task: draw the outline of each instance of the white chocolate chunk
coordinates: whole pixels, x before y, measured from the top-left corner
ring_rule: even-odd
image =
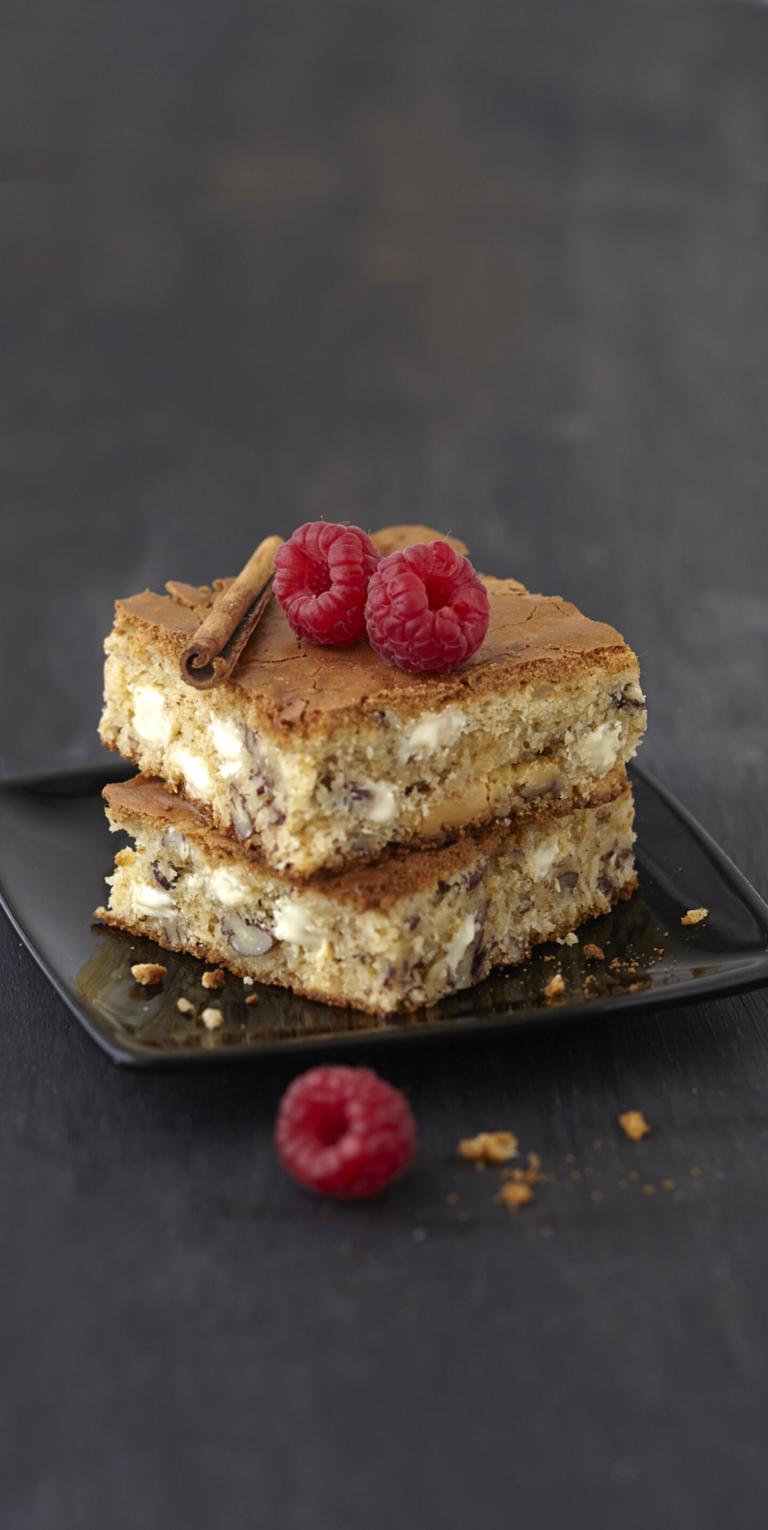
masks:
[[[157,887],[147,882],[137,882],[133,889],[133,900],[135,911],[144,914],[151,915],[161,910],[169,910],[175,907],[174,900],[170,892]]]
[[[367,788],[371,793],[371,798],[363,804],[364,816],[373,823],[385,823],[390,822],[395,818],[396,801],[394,792],[390,786],[382,782],[372,782],[367,784]]]
[[[534,846],[529,852],[526,859],[526,871],[533,881],[539,881],[545,879],[557,859],[558,851],[558,837],[554,836]]]
[[[275,906],[274,934],[276,938],[306,948],[315,947],[321,938],[320,933],[313,922],[305,900],[299,897],[279,899]]]
[[[211,780],[209,771],[202,757],[178,744],[171,749],[169,756],[170,763],[184,776],[186,786],[198,796],[211,797]]]
[[[132,688],[133,716],[133,728],[140,739],[147,743],[163,746],[168,743],[171,733],[171,720],[168,714],[163,693],[160,688],[152,685],[138,685]]]
[[[614,765],[619,754],[621,725],[617,722],[604,722],[586,734],[576,745],[575,752],[585,768],[595,773],[604,774]]]
[[[248,757],[241,729],[232,719],[219,717],[212,710],[209,725],[209,731],[215,749],[221,761],[219,774],[225,779],[230,779],[245,769],[248,763]]]
[[[467,915],[460,923],[446,949],[446,959],[451,970],[455,971],[473,939],[476,931],[476,923],[474,915]]]
[[[162,844],[177,864],[182,865],[189,865],[193,859],[193,853],[191,845],[181,830],[169,824],[162,837]]]
[[[421,754],[428,754],[441,747],[446,747],[453,743],[466,725],[466,719],[457,707],[447,707],[441,712],[425,712],[419,720],[405,735],[400,746],[400,755],[404,761]]]
[[[211,891],[221,904],[227,907],[233,907],[243,902],[246,898],[248,889],[240,876],[236,872],[227,867],[217,867],[212,874],[210,880]]]

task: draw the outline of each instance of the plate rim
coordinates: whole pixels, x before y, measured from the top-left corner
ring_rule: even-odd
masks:
[[[0,882],[0,906],[30,955],[71,1013],[98,1047],[117,1065],[144,1069],[251,1062],[288,1053],[363,1046],[375,1042],[410,1042],[437,1036],[445,1039],[533,1025],[533,1016],[495,1015],[467,1016],[422,1028],[412,1024],[375,1029],[363,1028],[341,1034],[298,1037],[267,1041],[262,1044],[238,1043],[212,1052],[199,1048],[163,1050],[135,1042],[120,1042],[99,1025],[61,978],[54,972],[11,905],[6,887]],[[745,993],[768,985],[768,904],[718,842],[668,787],[650,770],[632,762],[629,775],[642,779],[708,852],[721,874],[725,874],[766,934],[766,946],[747,957],[741,970],[737,967],[706,981],[686,979],[655,992],[649,1001],[648,992],[612,994],[577,1004],[569,1001],[537,1010],[536,1023],[652,1009],[663,1009]],[[22,791],[33,792],[71,780],[102,780],[102,773],[96,766],[41,774],[0,783],[0,796]]]

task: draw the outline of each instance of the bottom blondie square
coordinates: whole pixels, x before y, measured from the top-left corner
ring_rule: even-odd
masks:
[[[378,863],[334,873],[320,872],[300,883],[272,869],[260,855],[210,827],[203,814],[156,779],[141,776],[105,788],[106,809],[112,828],[128,832],[136,847],[118,852],[108,907],[97,910],[97,917],[110,924],[264,983],[281,985],[314,999],[376,1013],[417,1009],[474,984],[498,965],[522,962],[537,943],[566,935],[585,919],[605,912],[635,889],[633,801],[624,770],[606,777],[589,804],[524,825],[502,821],[465,833],[452,845],[424,850],[395,850]]]

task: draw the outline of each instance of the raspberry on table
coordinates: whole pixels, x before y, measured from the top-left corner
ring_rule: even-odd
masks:
[[[406,1098],[371,1070],[359,1067],[320,1066],[301,1075],[288,1087],[279,1107],[275,1133],[275,1146],[284,1168],[305,1188],[343,1199],[362,1199],[375,1196],[412,1164],[416,1149],[416,1126]]]
[[[352,644],[365,636],[364,609],[369,580],[380,560],[380,554],[366,533],[357,527],[323,522],[309,522],[299,527],[279,549],[275,557],[274,594],[295,634],[313,643],[340,646]]]
[[[489,625],[489,604],[486,589],[469,560],[455,551],[447,542],[439,541],[409,546],[382,559],[369,583],[365,614],[369,641],[380,655],[405,671],[448,671],[467,661],[481,646]]]

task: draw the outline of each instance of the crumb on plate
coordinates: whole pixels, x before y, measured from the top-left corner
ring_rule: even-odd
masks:
[[[681,925],[686,926],[695,926],[701,923],[708,917],[709,911],[706,907],[699,907],[687,911],[681,918]]]
[[[132,976],[137,983],[143,986],[150,986],[162,983],[166,975],[167,970],[165,966],[159,963],[136,963],[131,966],[130,970]]]
[[[205,989],[212,990],[216,990],[220,989],[224,986],[226,979],[225,971],[221,968],[215,968],[203,972],[201,979],[202,985]]]
[[[545,986],[543,990],[544,995],[547,1000],[552,1000],[561,997],[565,992],[565,983],[561,973],[555,973]]]
[[[210,1007],[203,1010],[201,1016],[203,1023],[208,1030],[214,1030],[222,1026],[224,1022],[224,1017],[222,1011],[217,1008]]]

